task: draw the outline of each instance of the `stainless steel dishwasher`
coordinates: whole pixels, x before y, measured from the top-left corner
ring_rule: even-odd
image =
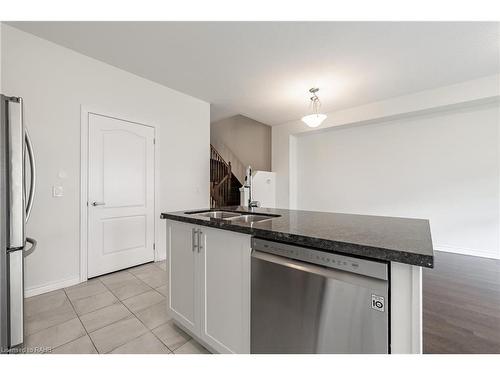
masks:
[[[389,286],[388,263],[362,259],[319,251],[312,249],[253,238],[252,243],[251,278],[251,353],[389,353]]]

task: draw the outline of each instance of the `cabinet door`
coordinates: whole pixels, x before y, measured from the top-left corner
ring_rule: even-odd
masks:
[[[199,328],[197,323],[197,305],[196,301],[198,294],[197,290],[199,281],[196,275],[196,259],[199,255],[193,246],[193,241],[197,240],[194,231],[198,227],[188,224],[171,221],[167,221],[167,239],[168,249],[167,260],[169,276],[169,292],[168,301],[169,313],[181,323],[194,332]]]
[[[250,349],[250,267],[251,247],[250,236],[222,230],[213,229],[205,227],[199,227],[202,233],[200,237],[202,246],[201,251],[202,259],[200,272],[203,286],[201,292],[202,305],[201,338],[220,353],[249,353]]]

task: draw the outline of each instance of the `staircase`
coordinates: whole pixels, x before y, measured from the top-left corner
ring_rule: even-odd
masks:
[[[242,185],[244,182],[246,171],[246,167],[243,163],[239,158],[235,152],[223,142],[219,139],[215,138],[211,138],[211,146],[215,148],[220,156],[226,161],[226,163],[231,164],[231,171],[239,181]]]
[[[240,201],[240,194],[239,190],[242,185],[238,179],[233,173],[231,165],[231,162],[226,162],[215,148],[211,144],[210,151],[210,199],[212,208],[216,208],[226,206],[239,205]]]

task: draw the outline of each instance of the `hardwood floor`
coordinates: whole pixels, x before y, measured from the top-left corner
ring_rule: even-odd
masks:
[[[424,353],[500,353],[500,260],[467,256],[436,251],[435,256],[435,269],[424,269],[423,276],[423,339]]]

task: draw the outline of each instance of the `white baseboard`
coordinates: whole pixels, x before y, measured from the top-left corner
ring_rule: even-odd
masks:
[[[49,292],[59,289],[71,286],[80,283],[80,277],[76,276],[71,278],[50,283],[39,286],[28,288],[25,289],[25,298],[30,297]]]
[[[500,252],[495,253],[482,250],[478,249],[466,248],[440,244],[437,244],[434,246],[434,250],[446,252],[457,253],[457,254],[473,256],[488,258],[495,259],[500,259]]]

